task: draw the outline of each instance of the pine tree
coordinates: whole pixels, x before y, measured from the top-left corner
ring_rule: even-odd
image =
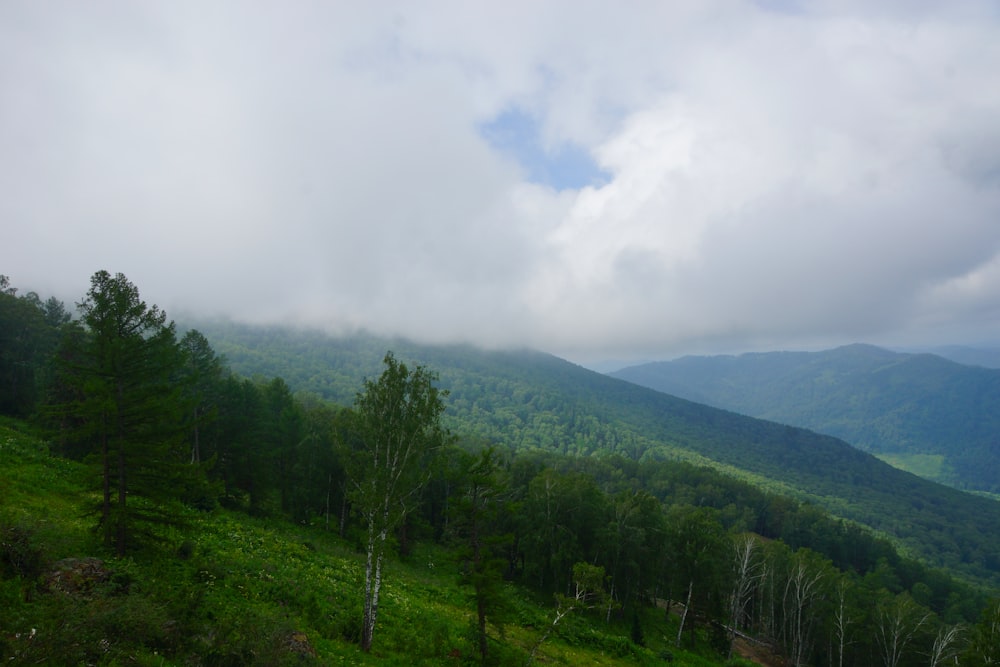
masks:
[[[76,438],[82,439],[100,468],[102,497],[99,525],[106,542],[120,557],[142,537],[152,536],[156,525],[177,523],[169,505],[183,485],[184,434],[182,428],[186,411],[179,380],[184,357],[177,343],[174,323],[167,324],[165,312],[140,300],[138,289],[123,275],[99,271],[93,275],[89,292],[78,306],[85,331],[63,370],[63,380],[74,389],[67,412],[75,416]]]

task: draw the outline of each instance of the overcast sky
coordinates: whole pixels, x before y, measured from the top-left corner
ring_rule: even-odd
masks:
[[[190,312],[407,335],[419,340],[529,346],[582,362],[668,358],[687,353],[816,348],[858,341],[897,346],[1000,341],[1000,6],[997,2],[729,0],[598,2],[72,1],[5,0],[0,6],[0,270],[16,286],[76,302],[97,269],[123,273],[174,319]]]

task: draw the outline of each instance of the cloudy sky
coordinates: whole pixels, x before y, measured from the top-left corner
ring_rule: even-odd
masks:
[[[685,353],[814,348],[859,341],[898,346],[1000,341],[1000,4],[957,0],[549,2],[113,1],[5,0],[0,8],[0,269],[16,286],[73,301],[83,296],[96,269],[123,273],[175,319],[189,312],[407,335],[421,340],[533,346],[580,362],[668,358]]]

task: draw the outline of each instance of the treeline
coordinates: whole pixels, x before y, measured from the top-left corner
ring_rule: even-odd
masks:
[[[372,550],[378,532],[400,557],[407,557],[416,541],[433,541],[448,548],[460,563],[473,597],[483,662],[505,623],[517,623],[505,601],[503,582],[516,582],[537,591],[543,603],[554,604],[553,626],[570,611],[632,621],[632,641],[641,644],[647,631],[639,611],[655,606],[680,616],[675,644],[709,643],[726,656],[737,634],[770,644],[796,665],[940,665],[959,657],[965,665],[991,664],[1000,657],[1000,607],[983,593],[900,555],[888,542],[809,505],[763,491],[702,466],[646,459],[642,463],[620,454],[573,456],[520,448],[499,434],[456,439],[437,429],[439,396],[433,388],[436,376],[419,366],[411,370],[387,354],[382,377],[360,385],[352,407],[341,407],[307,395],[296,396],[282,378],[238,377],[197,330],[179,335],[160,309],[146,306],[125,276],[98,272],[79,307],[80,319],[72,320],[61,303],[31,295],[20,297],[4,278],[0,304],[2,342],[0,403],[5,414],[30,418],[49,429],[59,454],[93,463],[100,500],[95,522],[109,550],[120,555],[151,547],[177,517],[170,509],[180,502],[209,512],[218,504],[259,515],[279,516],[341,534],[380,562],[385,553]],[[389,483],[405,432],[419,445],[390,488]],[[393,396],[412,408],[397,413]],[[383,466],[386,478],[376,478],[371,471]],[[396,418],[400,426],[380,431]]]

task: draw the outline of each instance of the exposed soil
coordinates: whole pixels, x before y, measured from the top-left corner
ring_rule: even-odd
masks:
[[[737,637],[734,642],[733,647],[734,654],[763,666],[764,667],[786,667],[787,663],[784,658],[776,653],[767,645],[749,641],[743,638]]]

